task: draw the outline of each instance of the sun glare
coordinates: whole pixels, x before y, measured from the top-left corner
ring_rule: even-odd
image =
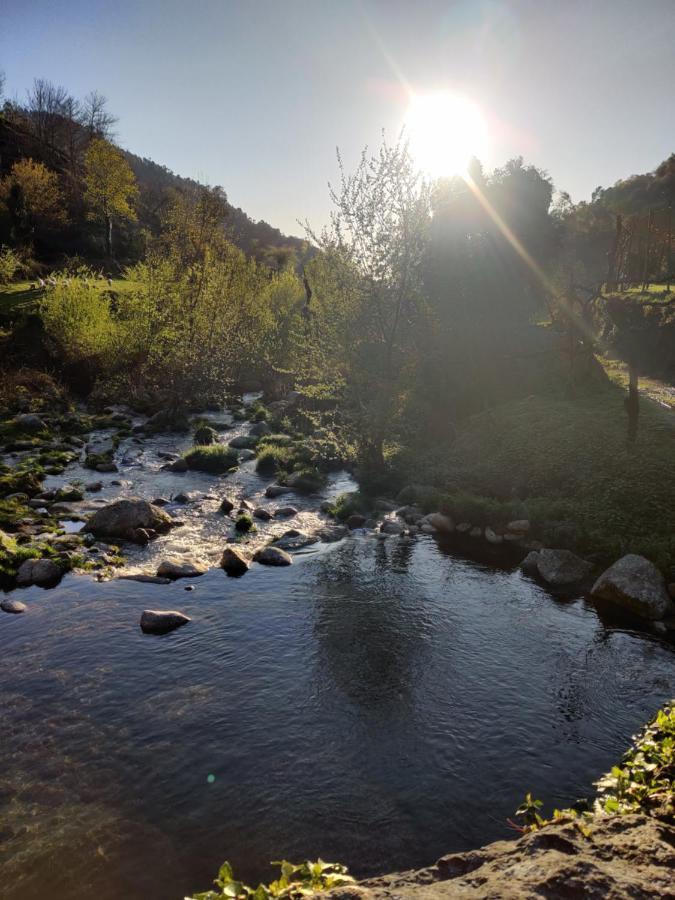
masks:
[[[487,126],[479,108],[470,100],[446,91],[413,96],[405,119],[404,126],[413,157],[422,170],[433,177],[465,174],[472,156],[480,158],[484,155],[487,137]]]

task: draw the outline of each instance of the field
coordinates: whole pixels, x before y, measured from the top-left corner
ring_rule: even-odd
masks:
[[[5,285],[0,285],[0,318],[19,313],[29,313],[35,310],[39,302],[49,288],[32,288],[38,281],[23,281]],[[110,288],[107,279],[93,282],[99,290],[114,293],[119,293],[133,290],[134,282],[124,279],[114,279]]]

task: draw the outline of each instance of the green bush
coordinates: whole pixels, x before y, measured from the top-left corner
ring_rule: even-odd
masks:
[[[237,516],[235,523],[235,529],[242,533],[246,533],[255,530],[255,526],[252,517],[246,513],[242,513]]]
[[[201,424],[196,429],[194,433],[194,441],[196,445],[208,445],[215,444],[218,440],[218,433],[212,427],[207,424]]]
[[[5,284],[9,284],[20,270],[22,266],[21,260],[14,250],[3,245],[0,249],[0,283]]]
[[[223,445],[217,444],[215,445],[198,445],[187,451],[183,456],[189,468],[195,470],[216,474],[225,473],[237,467],[237,452]]]
[[[214,882],[217,889],[195,894],[185,900],[270,900],[275,897],[281,900],[301,900],[314,894],[355,883],[344,865],[333,863],[327,863],[319,859],[315,862],[307,861],[298,865],[285,860],[274,864],[280,866],[280,877],[268,885],[259,884],[255,889],[235,879],[230,864],[226,862],[222,865]]]

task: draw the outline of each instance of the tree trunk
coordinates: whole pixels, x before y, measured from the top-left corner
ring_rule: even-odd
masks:
[[[106,226],[105,230],[106,244],[106,250],[108,258],[113,259],[113,226],[112,217],[108,215],[106,218]]]
[[[628,368],[629,366],[629,377],[628,396],[624,399],[625,406],[628,416],[628,431],[627,435],[629,444],[633,444],[637,436],[638,429],[639,411],[638,370],[637,366],[633,358],[629,357]]]
[[[621,240],[622,232],[622,216],[617,214],[614,240],[609,254],[606,287],[607,292],[616,291],[617,283],[617,272],[618,252]]]

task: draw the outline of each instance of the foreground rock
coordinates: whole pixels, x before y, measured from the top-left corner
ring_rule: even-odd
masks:
[[[289,553],[278,547],[268,546],[260,550],[255,554],[254,559],[259,563],[272,566],[287,566],[292,564],[292,558]]]
[[[434,866],[421,870],[398,873],[370,879],[353,886],[333,889],[322,896],[333,900],[379,900],[383,898],[402,900],[461,900],[474,897],[489,900],[540,900],[544,898],[596,898],[604,900],[623,900],[627,898],[661,898],[674,896],[675,848],[675,827],[670,823],[639,815],[628,815],[597,819],[588,838],[573,823],[555,824],[514,841],[499,841],[479,849],[442,857]]]
[[[58,583],[62,575],[62,571],[52,560],[46,559],[31,559],[23,562],[19,568],[17,574],[17,585],[25,587],[35,585],[46,587],[51,587]]]
[[[249,562],[242,552],[235,548],[227,546],[224,550],[221,558],[220,565],[228,575],[237,576],[245,574],[248,570],[249,566]]]
[[[142,614],[140,622],[141,629],[146,633],[163,634],[173,630],[188,623],[191,619],[182,613],[177,611],[145,610]]]
[[[450,517],[437,512],[435,513],[431,513],[420,520],[420,524],[429,525],[434,531],[448,534],[454,532],[455,528],[454,523]]]
[[[567,549],[543,549],[537,553],[536,564],[538,575],[548,584],[555,587],[561,587],[576,584],[584,580],[592,570],[592,564],[580,558]]]
[[[656,566],[644,557],[634,554],[628,554],[617,561],[600,576],[593,586],[591,593],[593,597],[611,602],[645,618],[654,620],[661,619],[675,612],[675,606],[669,596],[665,580]]]
[[[139,498],[119,499],[98,510],[88,519],[84,530],[93,533],[96,537],[112,538],[145,544],[145,535],[140,535],[138,530],[165,533],[175,524],[173,519],[161,508]]]
[[[18,614],[25,612],[27,608],[26,604],[14,599],[5,599],[0,604],[0,609],[7,613]]]
[[[175,580],[182,578],[195,578],[205,574],[208,568],[190,563],[184,563],[172,560],[165,560],[160,563],[156,573],[157,577]]]

